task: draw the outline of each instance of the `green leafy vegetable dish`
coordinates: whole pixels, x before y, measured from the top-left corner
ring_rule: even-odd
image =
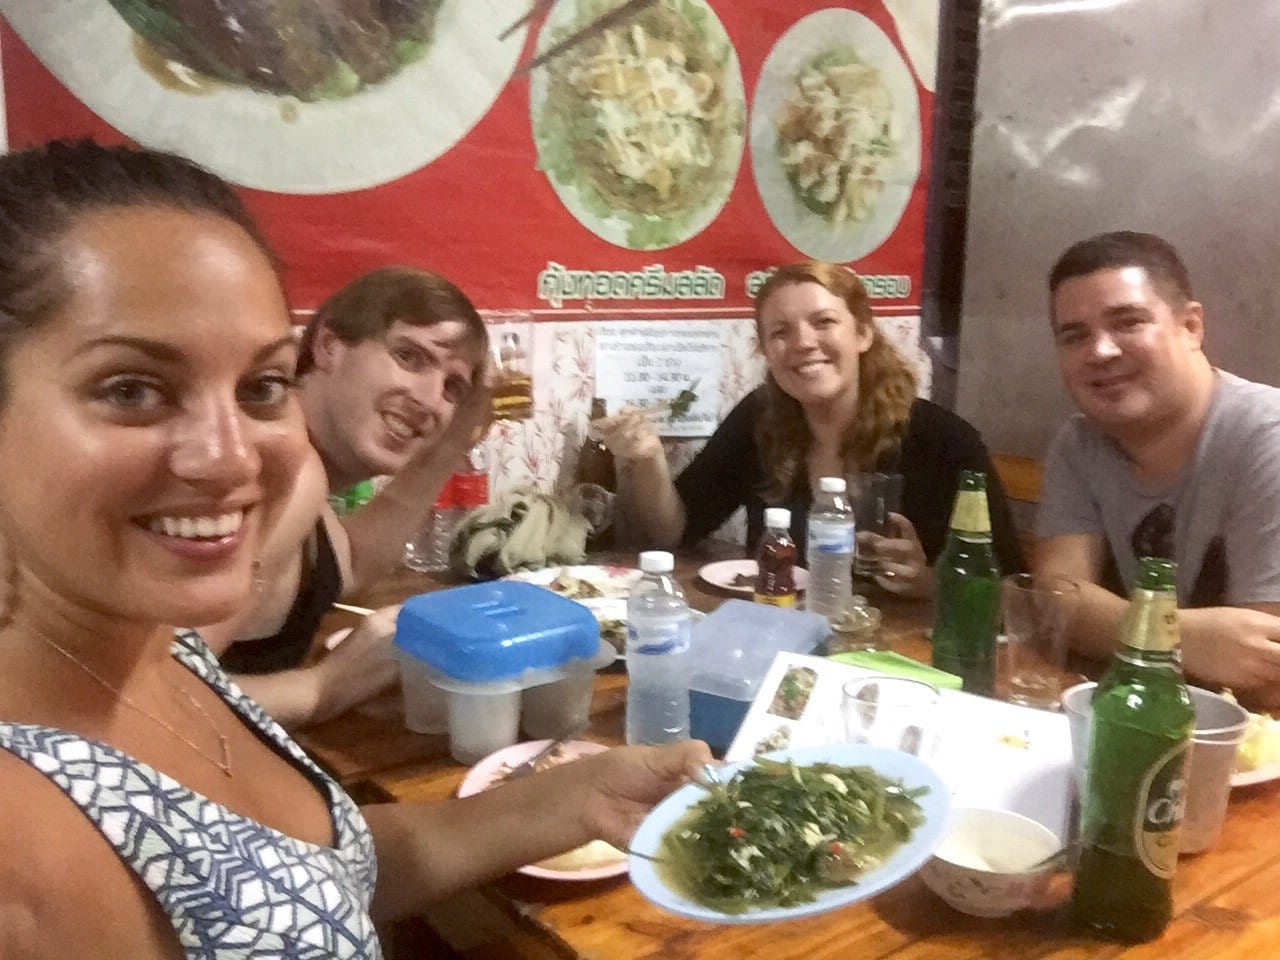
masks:
[[[879,866],[909,840],[926,819],[919,799],[929,792],[928,786],[908,788],[898,779],[882,775],[870,766],[845,766],[828,762],[799,765],[792,761],[758,758],[725,782],[709,784],[706,794],[663,835],[654,861],[658,876],[681,896],[719,913],[730,914],[809,903],[825,890],[856,884],[863,874]]]
[[[743,144],[745,101],[737,58],[719,21],[703,0],[660,0],[627,21],[571,48],[535,74],[531,91],[532,123],[540,164],[564,202],[582,223],[607,240],[632,249],[655,249],[681,242],[705,227],[727,199],[735,178]],[[610,0],[578,0],[557,5],[538,45],[544,49],[617,4]]]

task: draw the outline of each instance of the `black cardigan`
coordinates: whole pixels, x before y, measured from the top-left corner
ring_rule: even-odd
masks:
[[[984,443],[975,428],[956,415],[928,401],[916,399],[900,449],[879,468],[903,473],[902,513],[913,523],[931,565],[944,545],[960,471],[966,469],[985,471],[995,550],[1003,573],[1024,571],[1025,563],[1005,495]],[[747,396],[732,410],[702,450],[676,480],[676,487],[687,512],[684,545],[693,545],[717,529],[740,505],[747,508],[748,549],[753,551],[763,529],[763,511],[766,506],[781,506],[791,509],[791,531],[803,562],[808,511],[812,500],[805,482],[805,493],[782,502],[766,504],[762,494],[767,481],[754,433],[759,401],[759,390]]]

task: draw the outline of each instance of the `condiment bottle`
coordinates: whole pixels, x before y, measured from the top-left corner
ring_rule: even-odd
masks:
[[[617,491],[617,477],[615,457],[589,422],[587,435],[580,448],[574,478],[581,489],[580,496],[593,507],[587,512],[593,529],[588,539],[588,549],[601,549],[610,546],[613,540],[611,527],[613,499]],[[593,398],[589,421],[597,421],[607,416],[606,403],[602,398]]]
[[[1112,939],[1143,942],[1158,937],[1172,919],[1172,883],[1179,852],[1187,763],[1196,715],[1180,666],[1174,565],[1171,561],[1143,557],[1122,630],[1120,650],[1093,693],[1087,768],[1081,800],[1080,857],[1073,893],[1072,914],[1076,921]]]
[[[791,518],[790,510],[783,508],[767,508],[764,512],[765,531],[757,548],[757,572],[753,597],[755,602],[784,607],[795,607],[797,602],[797,591],[794,574],[794,567],[797,556],[797,549],[789,530]]]

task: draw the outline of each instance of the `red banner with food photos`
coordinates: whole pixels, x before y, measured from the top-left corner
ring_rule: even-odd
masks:
[[[294,306],[311,308],[348,279],[387,262],[423,265],[453,279],[484,308],[574,312],[741,315],[770,266],[808,256],[848,263],[864,276],[877,309],[918,312],[939,6],[931,0],[867,0],[837,5],[811,0],[653,0],[528,71],[521,66],[623,4],[621,0],[385,0],[363,5],[358,22],[342,0],[279,5],[268,0],[227,0],[217,6],[229,19],[211,18],[197,0],[22,0],[10,5],[0,38],[9,145],[14,149],[65,135],[134,142],[182,152],[238,184],[284,259]],[[533,6],[538,14],[511,29]]]

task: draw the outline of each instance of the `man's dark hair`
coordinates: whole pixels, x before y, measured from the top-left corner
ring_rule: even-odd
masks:
[[[353,345],[366,340],[384,337],[395,320],[416,326],[429,326],[448,321],[461,321],[466,327],[466,339],[482,358],[488,344],[487,328],[475,307],[456,285],[434,273],[405,266],[392,266],[375,270],[354,280],[332,295],[321,305],[303,333],[297,373],[302,376],[314,368],[313,348],[320,330],[330,329],[345,343]]]
[[[1169,242],[1153,234],[1126,230],[1100,234],[1073,244],[1060,256],[1050,272],[1048,283],[1051,297],[1062,283],[1070,279],[1089,275],[1100,270],[1139,267],[1145,271],[1154,289],[1169,304],[1179,306],[1194,299],[1187,269],[1176,250]]]

